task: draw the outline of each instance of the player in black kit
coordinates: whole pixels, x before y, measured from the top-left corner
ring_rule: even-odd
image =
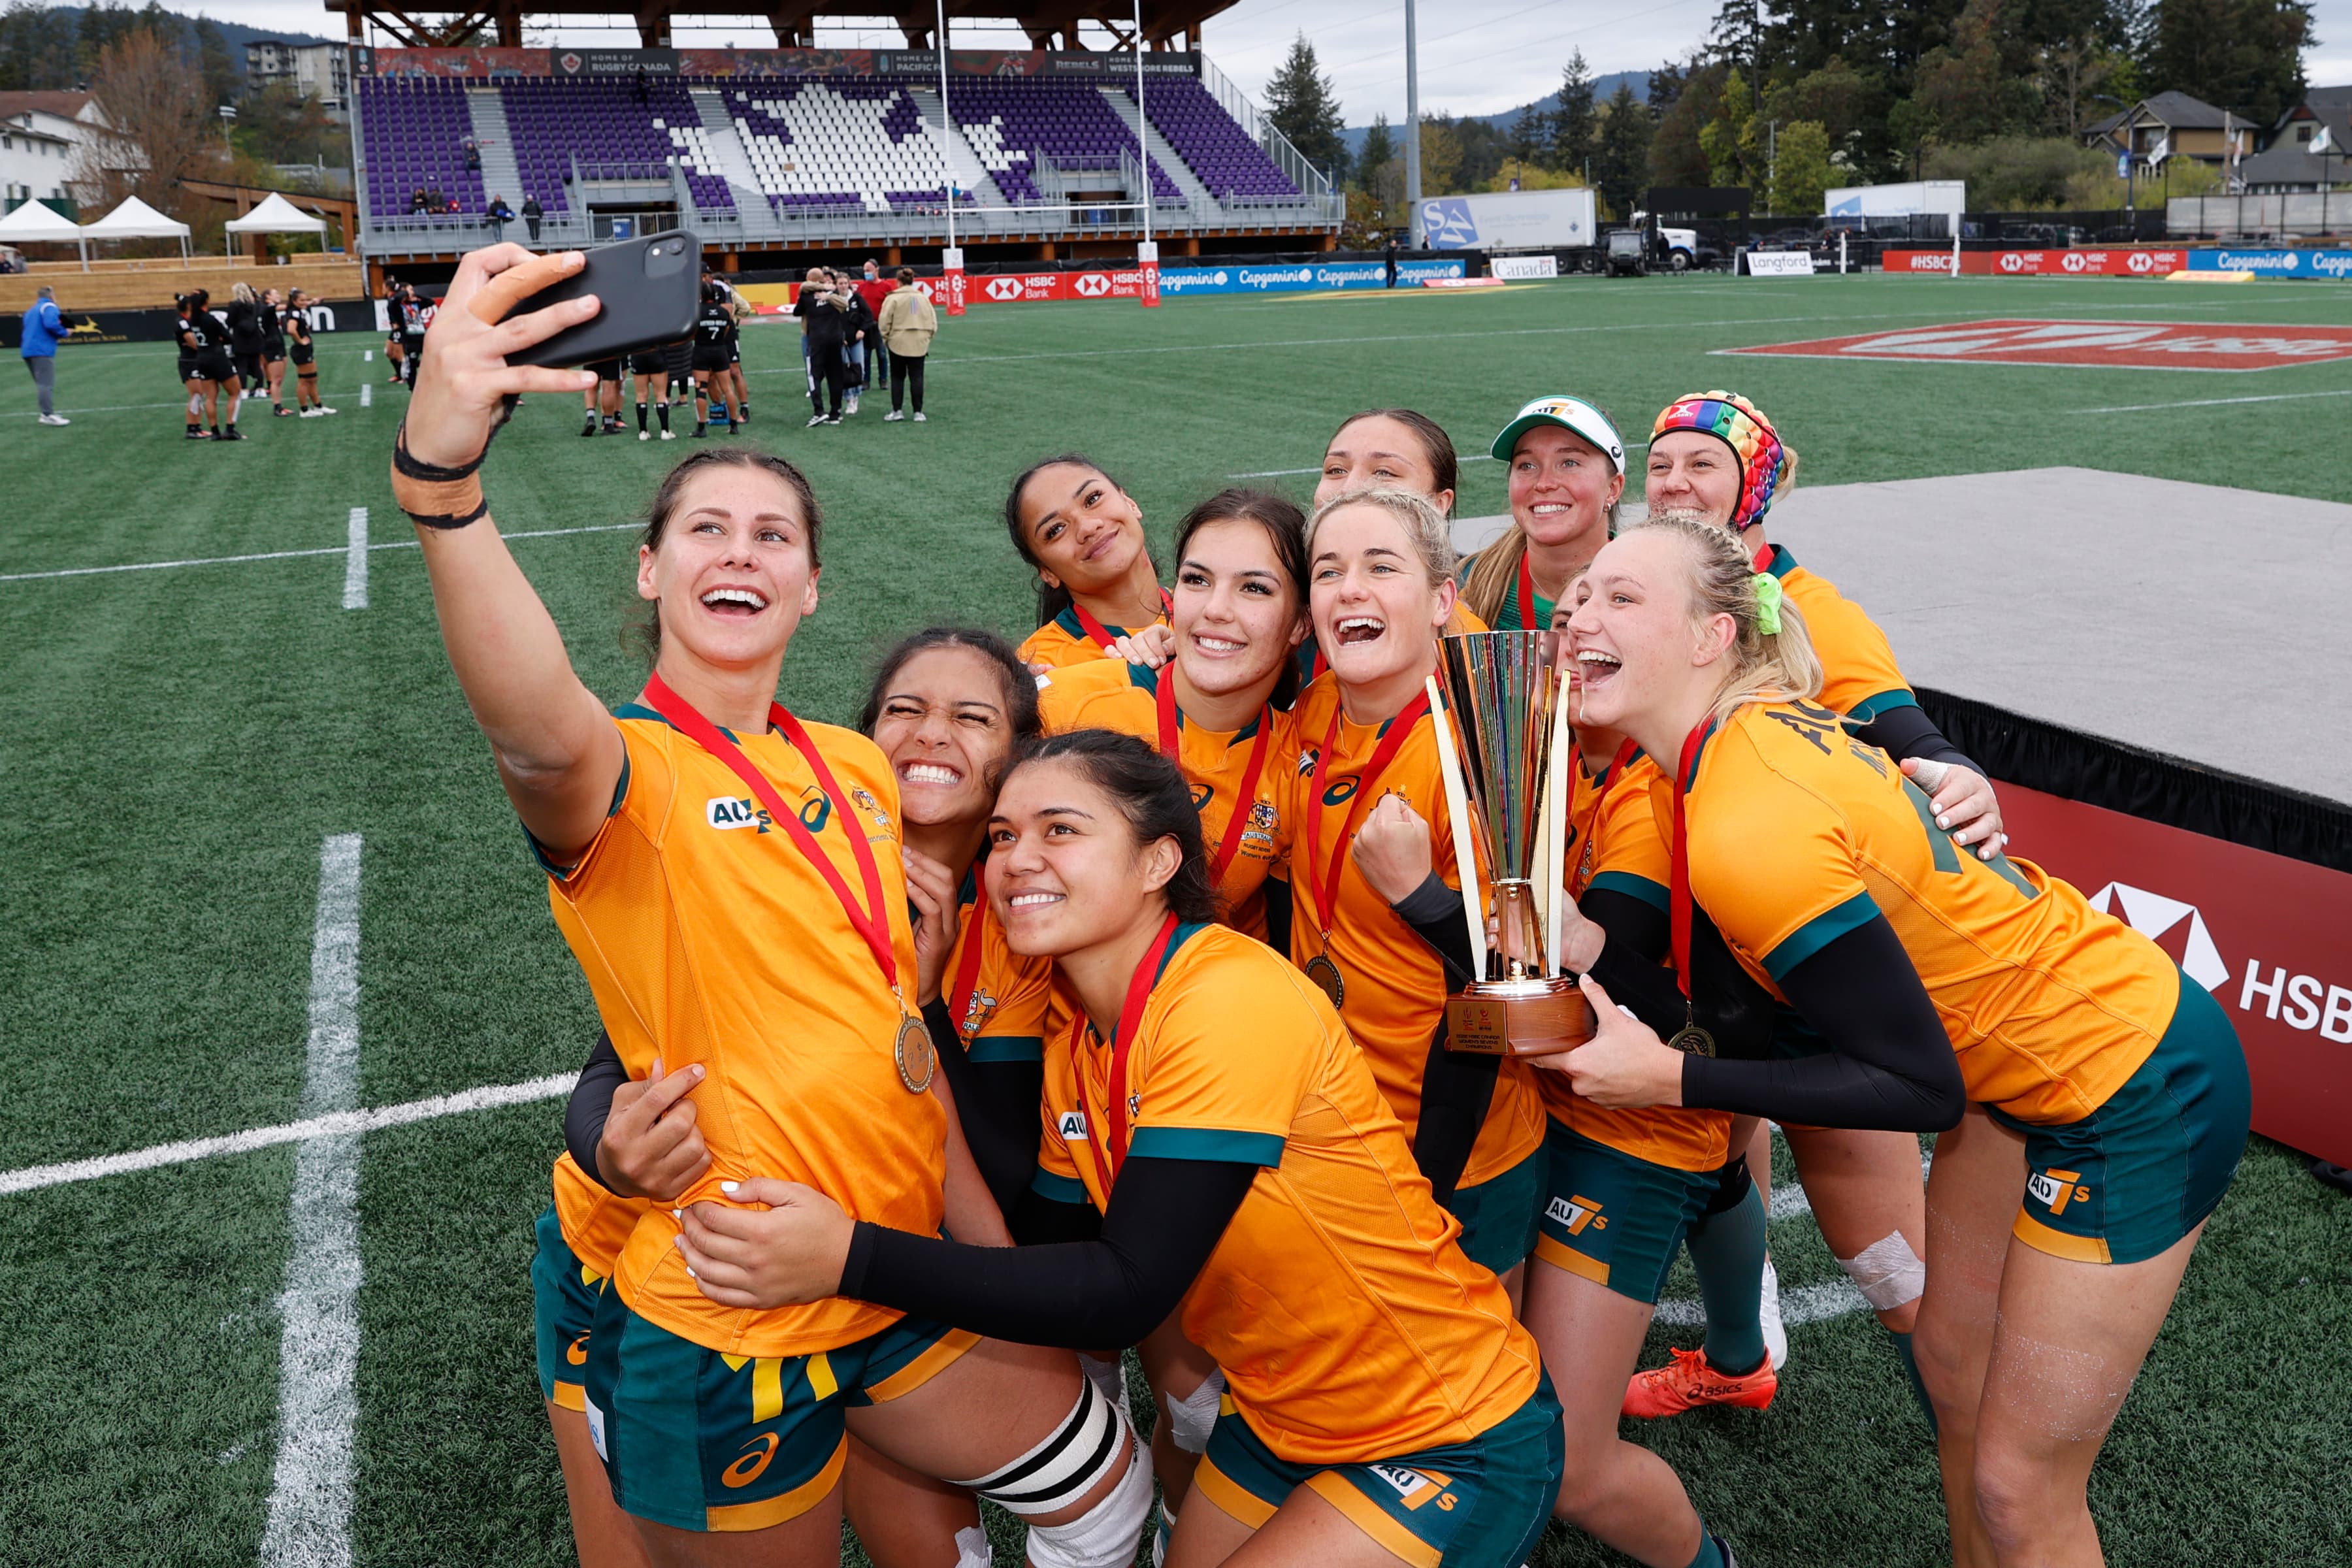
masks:
[[[337,411],[323,405],[318,388],[314,341],[305,310],[305,295],[298,288],[289,292],[284,316],[284,329],[290,345],[289,356],[297,374],[297,395],[299,416],[308,417],[333,415]]]
[[[275,416],[283,417],[297,412],[285,406],[282,398],[282,386],[287,353],[284,322],[285,310],[282,297],[275,288],[264,290],[257,307],[262,331],[260,363],[266,386]]]
[[[219,440],[244,440],[235,422],[236,405],[242,393],[242,384],[230,358],[226,328],[207,310],[208,296],[201,290],[194,297],[198,308],[182,320],[182,348],[194,355],[195,376],[201,386],[205,417],[210,426],[209,438]],[[228,400],[229,413],[225,426],[219,410],[223,398]]]
[[[670,427],[670,411],[667,395],[667,350],[660,345],[631,353],[628,367],[634,378],[637,430],[640,441],[651,440],[652,435],[647,424],[649,395],[657,389],[663,395],[654,401],[657,406],[662,439],[667,440],[675,438]]]
[[[729,364],[729,335],[734,328],[733,317],[722,287],[712,280],[705,280],[696,328],[693,359],[697,404],[696,438],[704,437],[709,423],[729,423],[723,379]]]
[[[198,342],[191,319],[203,310],[205,295],[200,290],[174,298],[176,314],[174,341],[178,347],[177,375],[187,395],[185,409],[185,437],[190,440],[207,438],[200,418],[205,387],[197,371]]]

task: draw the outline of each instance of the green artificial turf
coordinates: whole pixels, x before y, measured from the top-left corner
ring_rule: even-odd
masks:
[[[14,1070],[0,1106],[0,1171],[281,1123],[299,1115],[320,839],[362,834],[361,1102],[377,1106],[572,1069],[593,1033],[592,1007],[442,654],[416,552],[372,551],[366,609],[341,608],[349,509],[368,507],[375,543],[408,538],[384,476],[404,393],[384,384],[380,339],[347,333],[321,341],[331,420],[247,418],[242,446],[184,443],[168,345],[68,349],[58,368],[65,430],[36,426],[24,384],[0,384],[0,575],[314,549],[318,555],[0,583],[0,680],[12,699],[0,759],[0,1038]],[[1189,503],[1244,474],[1301,497],[1338,418],[1374,404],[1423,408],[1473,455],[1528,397],[1572,391],[1612,408],[1633,440],[1672,395],[1728,384],[1769,409],[1818,484],[2071,464],[2352,501],[2352,470],[2320,431],[2341,421],[2351,365],[2320,364],[2242,374],[1715,356],[1723,348],[1991,316],[2333,325],[2352,318],[2352,296],[2330,286],[1866,279],[1581,280],[1500,290],[985,307],[945,324],[929,371],[929,423],[883,424],[881,395],[842,427],[809,430],[791,328],[747,329],[758,444],[803,465],[826,508],[824,601],[787,662],[785,699],[810,717],[845,721],[882,646],[939,620],[1026,630],[1029,586],[997,521],[1005,479],[1036,457],[1073,447],[1093,453],[1138,495],[1159,542]],[[271,1487],[291,1154],[282,1147],[0,1198],[0,1564],[253,1562]],[[355,1555],[362,1564],[568,1562],[562,1494],[532,1374],[527,1259],[561,1126],[556,1101],[370,1133],[362,1149]],[[2109,1447],[2092,1494],[2115,1563],[2352,1562],[2340,1470],[2352,1444],[2352,1383],[2337,1352],[2352,1330],[2352,1208],[2258,1139]],[[1641,1428],[1750,1564],[1924,1564],[1946,1560],[1932,1453],[1881,1331],[1858,1315],[1799,1327],[1787,1386],[1769,1413],[1713,1413]],[[576,400],[542,398],[522,408],[486,472],[504,530],[606,529],[514,543],[592,688],[617,701],[642,678],[616,636],[633,600],[631,521],[687,444],[580,438]],[[1773,1250],[1790,1292],[1838,1279],[1809,1219],[1776,1223]],[[1500,464],[1465,465],[1461,512],[1504,510]],[[1618,1561],[1556,1530],[1541,1563]],[[2084,409],[2240,397],[2284,399],[2095,415]],[[1657,1330],[1649,1360],[1696,1331]]]

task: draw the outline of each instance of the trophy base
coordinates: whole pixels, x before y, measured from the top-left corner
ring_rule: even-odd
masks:
[[[1539,1056],[1564,1052],[1590,1041],[1597,1031],[1591,1006],[1572,977],[1545,977],[1473,984],[1447,1001],[1448,1048],[1461,1053],[1499,1056]]]

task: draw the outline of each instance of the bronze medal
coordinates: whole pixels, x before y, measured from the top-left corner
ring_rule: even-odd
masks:
[[[1304,967],[1304,974],[1323,991],[1335,1008],[1342,1007],[1344,1002],[1345,984],[1342,971],[1326,952],[1310,959]]]
[[[924,1094],[929,1089],[938,1064],[937,1052],[925,1024],[919,1018],[904,1017],[894,1043],[895,1063],[903,1086],[912,1094]]]
[[[1689,1024],[1667,1042],[1670,1047],[1685,1053],[1712,1058],[1716,1055],[1716,1044],[1710,1033],[1694,1024]]]

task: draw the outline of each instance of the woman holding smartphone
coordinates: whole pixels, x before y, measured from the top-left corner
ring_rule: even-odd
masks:
[[[595,315],[593,295],[508,320],[516,304],[582,267],[577,252],[543,258],[505,244],[472,252],[459,265],[394,451],[394,497],[415,522],[448,656],[549,880],[551,906],[630,1073],[704,1071],[693,1095],[711,1166],[679,1196],[707,1210],[737,1205],[742,1178],[781,1173],[827,1189],[852,1213],[932,1232],[988,1198],[948,1137],[948,1107],[933,1089],[937,1050],[917,1010],[918,973],[890,765],[864,736],[803,723],[774,699],[789,642],[818,598],[822,518],[805,479],[782,460],[735,450],[698,455],[670,474],[638,554],[638,594],[653,606],[656,662],[640,699],[611,715],[572,672],[560,634],[489,522],[478,475],[510,395],[584,389],[590,373],[507,364],[505,358]],[[830,1563],[835,1559],[847,1431],[906,1468],[996,1497],[1031,1523],[1034,1552],[1103,1568],[1132,1552],[1150,1487],[1124,1425],[1066,1354],[1024,1349],[865,1303],[839,1300],[749,1311],[713,1301],[678,1253],[676,1211],[654,1205],[638,1218],[598,1301],[583,1388],[590,1426],[617,1499],[655,1563]],[[800,1021],[782,1050],[772,1019]]]

